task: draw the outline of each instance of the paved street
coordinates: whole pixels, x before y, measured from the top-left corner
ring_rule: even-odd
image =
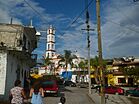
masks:
[[[61,96],[65,96],[66,98],[66,104],[100,104],[100,96],[96,93],[94,93],[94,89],[92,89],[92,96],[89,97],[88,94],[88,89],[84,88],[70,87],[66,87],[65,89],[62,89],[61,88],[60,93],[58,97],[52,96],[46,96],[44,99],[45,104],[58,104]],[[123,95],[117,95],[109,94],[109,97],[106,104],[139,104],[138,101],[139,103],[139,99],[138,97],[134,98],[135,97],[129,98]]]
[[[134,97],[130,96],[132,97],[126,97],[128,96],[121,95],[107,94],[108,95],[108,99],[106,100],[106,104],[139,104],[139,97]],[[92,88],[92,93],[93,94],[89,95],[95,103],[96,104],[100,104],[100,99],[101,99],[99,94],[94,92],[96,91],[93,89]]]
[[[66,87],[64,91],[60,93],[60,96],[59,97],[55,97],[47,96],[44,98],[45,104],[58,104],[60,97],[61,96],[65,95],[66,99],[66,104],[94,104],[92,100],[88,97],[87,92],[88,94],[88,89],[83,88],[71,87]]]

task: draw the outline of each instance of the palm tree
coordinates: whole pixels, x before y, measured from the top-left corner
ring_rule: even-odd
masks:
[[[53,64],[50,58],[49,57],[48,55],[45,59],[45,57],[42,58],[43,64],[45,66],[51,66],[52,68],[52,64]]]
[[[95,70],[95,81],[98,83],[100,79],[99,65],[99,60],[97,56],[95,56],[94,60],[92,57],[90,60],[90,66],[92,66]],[[103,69],[105,67],[107,63],[105,62],[107,61],[103,60]]]
[[[59,60],[59,65],[62,65],[60,63],[62,62],[66,63],[65,64],[66,74],[67,72],[68,64],[73,65],[72,59],[73,60],[75,58],[77,58],[77,56],[72,54],[73,53],[69,50],[64,50],[64,55],[60,55],[59,58],[61,58],[60,62]]]
[[[69,50],[64,50],[64,55],[62,55],[60,56],[61,60],[59,62],[60,65],[60,62],[64,62],[65,63],[66,71],[69,63],[71,66],[73,64],[72,59],[77,58],[77,56],[75,55],[70,54],[73,53]]]
[[[83,61],[82,61],[78,64],[79,68],[83,70],[84,71],[83,74],[85,77],[85,69],[87,69],[87,60]],[[80,78],[80,74],[79,72],[79,76]],[[83,79],[83,81],[84,81],[84,80]]]

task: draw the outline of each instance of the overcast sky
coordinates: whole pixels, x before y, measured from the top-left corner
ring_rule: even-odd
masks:
[[[62,54],[64,50],[70,50],[75,53],[82,57],[87,57],[87,36],[86,31],[80,30],[86,28],[85,19],[85,13],[84,11],[86,2],[83,0],[0,0],[0,23],[9,23],[11,18],[13,18],[13,23],[19,23],[23,25],[28,25],[31,18],[33,21],[33,26],[35,26],[37,31],[43,31],[47,29],[51,25],[55,26],[56,32],[56,52]],[[110,58],[128,56],[132,56],[139,57],[139,11],[138,13],[139,7],[139,2],[133,2],[133,0],[101,0],[101,23],[102,45],[102,52],[104,58]],[[97,55],[98,48],[97,47],[96,14],[96,9],[95,0],[88,0],[88,8],[90,16],[90,27],[96,31],[90,32],[91,48],[91,58]],[[45,32],[41,32],[42,35],[37,48],[34,52],[38,54],[40,59],[44,53],[45,55],[46,38],[45,40],[46,34]]]

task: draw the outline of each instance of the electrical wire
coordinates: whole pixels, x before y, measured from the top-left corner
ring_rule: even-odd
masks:
[[[78,16],[74,18],[72,22],[70,23],[66,29],[66,30],[70,28],[79,18],[80,16],[81,18],[81,16],[85,11],[86,13],[86,11],[93,2],[95,0],[91,0],[88,4],[89,5],[85,6],[85,9],[81,11],[81,12]]]
[[[136,25],[134,21],[128,16],[117,7],[117,5],[113,6],[120,14],[127,18],[128,18],[129,21],[135,25]],[[112,4],[110,3],[109,3],[110,5]]]
[[[129,27],[124,27],[120,25],[122,24],[118,23],[117,23],[111,20],[105,18],[107,21],[117,25],[123,28],[130,30],[134,32],[139,33],[139,31],[137,31]]]
[[[47,20],[43,15],[40,15],[42,14],[35,9],[33,7],[30,3],[25,0],[24,1],[33,11],[39,15],[41,20],[44,21],[45,20],[48,24],[49,26],[50,24]]]
[[[118,25],[123,28],[130,30],[134,32],[139,33],[139,31],[137,31],[129,27],[124,27],[119,23],[118,23],[106,18],[104,18],[105,20],[114,24]],[[117,12],[121,11],[116,7],[115,8],[119,11]],[[120,14],[124,15],[126,18],[127,16],[122,13]],[[104,6],[103,8],[105,8]],[[106,6],[106,5],[105,4],[105,6]],[[103,10],[103,9],[102,8],[102,10]],[[131,20],[130,19],[130,21],[131,21]]]

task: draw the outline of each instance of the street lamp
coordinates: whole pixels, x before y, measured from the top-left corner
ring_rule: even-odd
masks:
[[[41,34],[40,32],[36,32],[36,36],[37,42],[39,41]]]

